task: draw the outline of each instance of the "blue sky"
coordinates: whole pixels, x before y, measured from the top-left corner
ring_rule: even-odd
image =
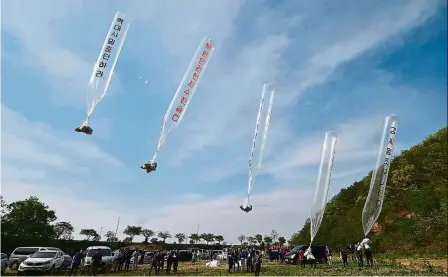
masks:
[[[320,157],[320,149],[326,130],[336,130],[339,135],[330,194],[334,194],[362,177],[373,168],[384,117],[392,113],[399,115],[398,150],[407,148],[446,125],[447,104],[446,31],[446,5],[444,1],[276,1],[227,0],[223,1],[104,1],[26,1],[10,0],[2,2],[2,192],[8,202],[36,195],[56,210],[60,220],[72,221],[78,233],[81,228],[114,230],[117,218],[121,217],[121,226],[138,225],[158,231],[193,233],[200,223],[200,232],[223,234],[227,242],[235,242],[239,234],[269,233],[273,228],[287,238],[300,227],[308,216]],[[72,130],[84,120],[87,82],[113,16],[119,10],[130,14],[132,22],[107,95],[97,108],[90,122],[95,131],[91,137],[76,133]],[[211,37],[216,42],[216,49],[182,124],[172,132],[158,158],[159,169],[149,176],[138,167],[151,158],[158,140],[161,120],[203,35]],[[264,82],[274,83],[277,88],[264,164],[253,191],[253,212],[244,215],[238,208],[245,198],[248,174],[247,163],[260,93]]]

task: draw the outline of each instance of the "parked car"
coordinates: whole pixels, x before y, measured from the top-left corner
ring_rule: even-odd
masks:
[[[114,257],[112,256],[112,252],[110,248],[105,246],[91,246],[93,247],[88,247],[86,250],[86,255],[85,260],[83,266],[84,268],[88,268],[91,266],[93,254],[97,251],[101,251],[100,252],[102,256],[102,263],[103,271],[106,272],[112,268],[113,264]]]
[[[9,261],[9,260],[6,254],[2,253],[1,254],[1,273],[4,274],[7,267],[8,267]]]
[[[36,252],[26,259],[21,263],[18,269],[17,275],[31,274],[35,275],[35,273],[52,273],[56,271],[56,270],[60,270],[63,263],[63,251],[47,250],[42,250]]]
[[[309,245],[298,245],[285,255],[285,261],[286,263],[297,264],[298,262],[298,252],[301,250],[305,252]],[[312,245],[311,248],[312,253],[315,258],[317,263],[327,263],[327,258],[325,252],[326,246],[324,245]]]
[[[11,269],[13,270],[17,270],[20,264],[31,255],[38,251],[44,250],[48,250],[46,248],[42,247],[17,247],[11,254],[9,258],[9,264]]]
[[[63,261],[62,268],[65,269],[70,267],[71,265],[73,260],[72,260],[71,256],[67,254],[63,254]]]

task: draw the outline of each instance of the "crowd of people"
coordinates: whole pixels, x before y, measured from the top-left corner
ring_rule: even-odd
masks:
[[[246,249],[242,249],[238,248],[228,252],[227,258],[228,268],[229,274],[233,269],[233,272],[238,271],[254,272],[255,276],[259,276],[261,270],[262,260],[262,253],[258,250],[252,248]]]

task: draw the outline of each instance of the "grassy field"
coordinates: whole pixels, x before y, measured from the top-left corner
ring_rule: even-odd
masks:
[[[344,267],[339,261],[335,261],[332,266],[326,265],[318,265],[315,269],[308,266],[304,269],[299,266],[282,264],[275,262],[269,262],[265,261],[263,265],[261,275],[266,276],[299,276],[303,275],[310,276],[345,276],[362,275],[366,276],[379,275],[396,275],[447,276],[447,262],[446,258],[442,258],[427,259],[390,257],[385,256],[376,258],[376,265],[372,268],[365,267],[360,269],[354,264],[350,262],[349,267]],[[231,275],[238,276],[253,276],[255,273],[247,273],[244,271],[228,273],[227,264],[217,268],[210,268],[205,266],[205,262],[195,263],[187,262],[189,263],[180,263],[177,274],[163,272],[158,275],[197,276],[227,276]],[[140,265],[138,270],[125,272],[110,272],[106,275],[113,276],[139,276],[148,275],[148,265]],[[16,272],[6,271],[6,276],[16,275]],[[62,272],[56,274],[60,276],[68,275],[68,271]],[[430,266],[425,265],[424,261],[429,261]],[[76,274],[81,276],[87,274]],[[156,275],[153,271],[152,275]]]

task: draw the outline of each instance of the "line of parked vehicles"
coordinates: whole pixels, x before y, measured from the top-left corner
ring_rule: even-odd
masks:
[[[8,267],[12,270],[17,270],[17,275],[22,275],[36,273],[52,273],[66,269],[71,267],[72,261],[72,257],[58,248],[52,247],[17,247],[11,254],[9,259],[5,253],[1,253],[1,271],[3,274]],[[88,269],[91,264],[93,254],[98,250],[102,256],[102,267],[105,272],[112,269],[116,254],[118,250],[112,251],[108,246],[91,246],[86,249],[85,254],[86,254],[82,265],[83,269]],[[190,261],[194,258],[201,260],[205,260],[214,257],[220,259],[227,259],[227,250],[208,250],[196,248],[189,248],[188,250],[178,250],[178,261]],[[131,265],[135,262],[139,263],[150,263],[155,253],[154,251],[139,250],[140,254],[139,256],[144,258],[134,262],[134,258],[131,259]]]

